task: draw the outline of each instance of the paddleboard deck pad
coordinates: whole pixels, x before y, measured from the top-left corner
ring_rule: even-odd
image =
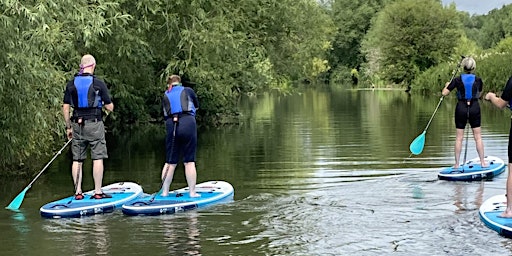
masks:
[[[119,182],[102,187],[103,193],[111,196],[111,198],[93,199],[94,190],[83,193],[84,198],[80,200],[75,200],[74,195],[45,204],[40,209],[40,213],[42,217],[51,218],[67,218],[87,216],[96,214],[113,212],[117,208],[121,207],[125,203],[132,201],[143,195],[143,190],[141,186],[132,182]]]
[[[503,195],[497,195],[485,200],[479,209],[479,214],[480,218],[484,223],[488,227],[493,230],[497,232],[501,235],[508,238],[512,238],[512,218],[503,218],[499,216],[505,211],[506,205],[506,197],[503,193]]]
[[[189,195],[189,187],[179,189],[170,192],[169,195],[164,197],[160,194],[147,195],[132,202],[128,203],[122,205],[122,212],[127,215],[133,216],[140,215],[154,215],[171,214],[188,210],[194,209],[219,203],[228,202],[233,200],[234,192],[232,185],[224,181],[208,181],[196,185],[196,192],[201,196],[191,198]]]
[[[497,157],[491,156],[486,156],[485,160],[488,165],[486,168],[482,168],[479,157],[467,161],[456,169],[452,167],[443,168],[438,174],[438,178],[442,180],[457,181],[467,181],[488,180],[504,172],[506,165],[503,160]]]

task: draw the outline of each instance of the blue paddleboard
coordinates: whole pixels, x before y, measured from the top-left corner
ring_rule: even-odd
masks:
[[[486,156],[485,159],[489,167],[483,168],[482,169],[480,161],[478,157],[467,161],[456,169],[452,167],[443,168],[438,174],[438,178],[442,180],[459,181],[474,181],[486,179],[491,179],[496,176],[504,172],[506,166],[503,160],[497,157],[491,156]]]
[[[501,213],[505,210],[506,206],[506,197],[503,193],[503,195],[497,195],[485,200],[479,209],[479,214],[480,218],[484,223],[488,227],[497,232],[501,235],[508,238],[512,238],[512,218],[505,218],[499,217]]]
[[[115,208],[120,208],[123,204],[134,200],[143,195],[143,190],[141,186],[132,182],[119,182],[102,187],[103,194],[104,193],[112,196],[112,198],[94,199],[90,198],[94,194],[94,190],[84,193],[84,199],[80,200],[75,200],[74,195],[45,204],[40,209],[41,216],[48,218],[80,217],[102,213],[108,213],[114,211]]]
[[[196,192],[201,196],[193,198],[189,197],[189,192],[188,187],[175,190],[170,192],[168,196],[164,197],[159,194],[155,195],[148,195],[126,204],[122,205],[122,212],[127,215],[133,216],[138,215],[154,215],[171,214],[182,211],[194,209],[214,204],[231,201],[233,200],[234,192],[232,185],[224,181],[209,181],[196,185]]]

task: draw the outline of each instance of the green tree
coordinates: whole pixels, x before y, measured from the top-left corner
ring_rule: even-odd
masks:
[[[361,54],[361,42],[370,27],[372,18],[384,7],[385,3],[392,1],[380,0],[333,0],[331,7],[332,8],[331,15],[337,30],[332,45],[332,49],[330,53],[329,59],[333,68],[341,65],[352,68],[357,67],[364,62],[364,55]]]
[[[374,74],[380,75],[384,80],[398,84],[402,83],[409,84],[417,74],[441,62],[453,53],[453,49],[457,43],[456,39],[461,37],[460,23],[454,10],[450,8],[444,8],[439,1],[431,0],[422,1],[408,0],[400,0],[387,5],[378,15],[364,42],[364,51],[369,62],[369,70]]]

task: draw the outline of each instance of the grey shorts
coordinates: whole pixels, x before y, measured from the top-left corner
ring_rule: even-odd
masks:
[[[90,145],[91,153],[91,157],[93,160],[104,159],[108,158],[105,136],[105,131],[103,122],[88,122],[86,121],[84,125],[80,125],[76,123],[72,123],[73,132],[72,151],[74,161],[82,161],[87,159],[87,149]]]

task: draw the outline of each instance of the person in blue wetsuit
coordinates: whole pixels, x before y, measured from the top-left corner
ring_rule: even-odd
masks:
[[[197,141],[196,112],[199,107],[197,96],[193,89],[182,86],[180,76],[176,75],[171,75],[168,79],[168,88],[164,94],[162,101],[164,117],[166,121],[166,162],[163,167],[162,172],[162,191],[161,196],[168,196],[170,187],[177,164],[182,156],[185,169],[185,174],[189,190],[189,197],[197,197],[201,196],[195,190],[197,175],[195,163]]]
[[[79,73],[67,83],[64,95],[63,104],[62,108],[66,126],[66,132],[68,139],[73,139],[72,144],[72,154],[73,158],[72,169],[72,174],[75,187],[75,199],[80,200],[84,198],[82,191],[82,172],[83,162],[87,156],[87,148],[90,147],[93,164],[94,194],[92,198],[97,199],[108,198],[112,196],[102,193],[102,189],[103,171],[104,173],[103,159],[108,158],[105,136],[104,126],[102,116],[102,107],[109,111],[113,111],[114,105],[111,100],[108,89],[104,82],[97,78],[93,75],[96,64],[95,58],[90,54],[82,56]],[[72,116],[70,116],[71,107],[73,110]]]
[[[506,184],[507,206],[505,210],[501,215],[501,217],[508,218],[512,218],[512,118],[511,121],[511,125],[509,133],[508,150],[508,175]],[[510,108],[510,106],[512,99],[512,77],[510,77],[506,84],[502,93],[501,97],[498,97],[494,92],[490,92],[485,95],[485,99],[490,101],[496,106],[501,109],[508,107]]]
[[[483,86],[482,79],[474,74],[476,63],[474,59],[470,57],[465,57],[461,63],[464,73],[455,78],[451,82],[447,82],[442,91],[442,96],[447,96],[452,90],[457,89],[457,99],[458,101],[455,110],[456,141],[455,144],[455,163],[453,168],[456,169],[460,167],[460,157],[466,124],[468,121],[472,129],[478,155],[480,159],[482,168],[488,167],[488,164],[485,162],[484,147],[481,134],[481,112],[478,99],[481,97]]]

